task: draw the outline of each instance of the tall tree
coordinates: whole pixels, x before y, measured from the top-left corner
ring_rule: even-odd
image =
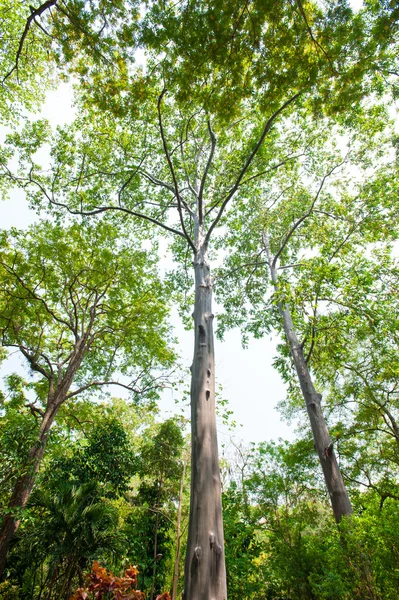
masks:
[[[42,461],[50,429],[62,405],[88,391],[115,384],[139,395],[161,383],[154,382],[151,372],[152,367],[169,364],[173,356],[167,347],[167,331],[165,323],[167,308],[163,289],[156,277],[154,267],[146,253],[117,243],[117,230],[104,222],[95,227],[75,224],[67,228],[45,222],[26,233],[13,230],[10,235],[2,233],[1,270],[0,323],[3,347],[16,348],[26,362],[32,375],[31,392],[35,395],[26,402],[37,422],[35,439],[26,456],[24,468],[15,482],[9,506],[3,520],[0,538],[0,572],[4,569],[9,544],[20,523],[20,510],[26,506]]]
[[[373,251],[372,242],[386,235],[386,227],[396,211],[393,205],[392,189],[395,185],[393,177],[396,167],[392,159],[391,132],[386,135],[381,108],[374,106],[367,122],[375,137],[375,145],[364,137],[364,116],[358,115],[360,130],[345,140],[351,152],[339,150],[328,133],[329,122],[308,129],[306,120],[291,126],[298,158],[280,171],[280,179],[267,182],[262,190],[255,191],[252,201],[241,205],[241,215],[232,215],[231,238],[225,241],[233,248],[221,275],[220,296],[225,299],[226,313],[222,326],[241,325],[244,331],[260,334],[272,327],[282,328],[289,349],[283,353],[294,366],[305,404],[336,520],[352,513],[350,503],[321,407],[321,396],[316,390],[314,377],[309,367],[317,340],[318,322],[325,309],[323,304],[324,286],[328,287],[328,280],[337,281],[338,274],[346,262],[345,253],[360,246]],[[378,210],[385,209],[382,215],[376,214],[376,194],[381,177],[385,180],[391,177],[391,183],[378,198]],[[271,304],[266,283],[270,276],[275,292]],[[345,267],[339,280],[343,291],[348,274]],[[245,291],[236,285],[245,280]],[[335,140],[339,138],[339,131],[335,131]],[[285,372],[291,378],[289,367]],[[374,162],[372,170],[370,152]]]
[[[118,20],[105,29],[113,42],[115,70],[102,68],[102,63],[83,45],[76,49],[71,65],[82,84],[81,99],[87,115],[69,132],[60,133],[58,150],[53,153],[54,169],[51,177],[46,177],[34,166],[28,183],[22,174],[15,182],[35,186],[51,205],[66,208],[74,214],[94,215],[111,210],[147,220],[176,236],[175,251],[183,265],[191,252],[194,262],[195,298],[193,315],[195,335],[191,393],[192,413],[192,467],[191,510],[185,578],[185,599],[214,598],[223,600],[226,596],[219,474],[214,406],[214,351],[212,321],[212,282],[209,259],[211,243],[233,198],[245,192],[247,184],[280,165],[271,152],[262,155],[266,140],[272,144],[275,121],[297,102],[319,114],[323,110],[334,113],[360,99],[369,88],[364,77],[370,64],[366,57],[385,48],[380,38],[374,43],[361,16],[354,20],[346,2],[328,4],[325,12],[310,3],[271,2],[266,8],[263,3],[233,5],[222,1],[215,4],[204,2],[195,7],[190,3],[172,7],[155,3],[145,19],[141,40],[156,51],[145,73],[132,69],[129,53],[135,28],[131,20],[118,31]],[[388,16],[390,26],[394,24],[393,10]],[[280,160],[286,162],[291,157],[284,155]],[[84,32],[79,39],[88,40]]]

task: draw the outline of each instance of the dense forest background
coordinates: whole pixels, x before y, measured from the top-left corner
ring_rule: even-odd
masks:
[[[0,600],[168,600],[227,600],[252,600],[397,600],[399,587],[399,396],[398,127],[397,122],[399,9],[396,1],[367,0],[360,7],[343,0],[256,0],[140,3],[133,0],[51,0],[31,6],[22,1],[0,0],[0,189],[4,199],[18,189],[39,218],[31,227],[0,230],[0,355],[6,373],[0,393]],[[244,345],[272,333],[281,340],[273,363],[288,389],[280,406],[281,417],[297,425],[294,439],[245,444],[236,442],[234,418],[222,394],[218,399],[214,349],[212,292],[218,302],[217,337],[238,328]],[[66,82],[74,91],[74,119],[57,127],[39,114],[48,93]],[[190,376],[182,370],[170,317],[174,307],[193,336],[194,356]],[[159,406],[166,387],[183,403],[190,400],[191,416],[160,417]],[[231,439],[219,459],[216,415],[230,427]],[[9,370],[11,355],[24,362],[24,372]],[[248,377],[244,360],[239,373],[243,383]],[[169,268],[159,268],[167,247]],[[249,394],[241,402],[251,411]]]

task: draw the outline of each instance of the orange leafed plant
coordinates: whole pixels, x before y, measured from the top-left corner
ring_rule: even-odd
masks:
[[[79,588],[70,600],[144,600],[144,593],[137,590],[138,578],[138,569],[132,566],[127,569],[123,577],[116,577],[110,572],[108,573],[106,569],[100,566],[98,562],[94,562],[92,569],[87,578],[87,588]],[[167,600],[168,596],[158,596],[163,600]]]

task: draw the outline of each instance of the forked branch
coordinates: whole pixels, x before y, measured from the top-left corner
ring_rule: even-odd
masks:
[[[344,164],[345,158],[343,161],[331,168],[329,172],[322,178],[321,182],[309,209],[296,221],[287,234],[273,260],[273,268],[275,268],[278,259],[282,253],[288,242],[296,230],[312,213],[314,208],[323,188],[326,181],[332,174],[335,170]]]
[[[260,137],[241,170],[235,182],[222,203],[217,215],[210,227],[206,235],[205,241],[208,243],[213,230],[217,225],[221,218],[227,205],[234,195],[239,187],[242,180],[252,163],[262,145],[276,118],[291,104],[302,94],[298,93],[289,99],[269,118],[264,127]]]
[[[162,119],[161,108],[162,101],[166,91],[165,87],[158,99],[158,105],[157,103],[158,113],[158,119],[160,132],[164,151],[167,161],[172,178],[174,186],[174,191],[177,201],[179,217],[183,235],[186,239],[193,251],[195,252],[196,250],[195,246],[190,236],[187,231],[184,223],[183,210],[182,206],[183,204],[180,194],[176,175],[170,155],[167,144],[164,131]]]

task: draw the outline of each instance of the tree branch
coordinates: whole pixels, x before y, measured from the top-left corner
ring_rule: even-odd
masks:
[[[157,107],[158,109],[158,119],[161,136],[164,150],[165,154],[172,177],[174,185],[174,191],[178,204],[178,209],[180,221],[182,229],[182,233],[195,253],[196,249],[195,246],[191,238],[187,232],[184,222],[182,207],[182,203],[178,187],[178,183],[173,165],[168,149],[164,132],[162,120],[161,109],[162,100],[166,92],[166,88],[165,87],[158,99]]]
[[[207,124],[211,142],[211,148],[206,166],[201,180],[200,187],[198,195],[198,219],[200,226],[203,222],[203,196],[206,180],[212,163],[215,150],[216,146],[216,137],[212,129],[211,124],[209,118]]]
[[[36,18],[41,16],[46,10],[57,4],[58,0],[48,0],[34,10],[33,7],[29,7],[31,11],[30,15],[27,19],[24,30],[20,39],[14,65],[11,69],[5,76],[2,81],[3,84],[10,76],[16,70],[18,71],[19,62],[22,52],[25,41],[30,29],[32,24]]]
[[[324,186],[325,182],[330,175],[345,162],[345,160],[340,163],[332,168],[323,178],[321,182],[317,192],[308,211],[300,218],[296,221],[286,236],[278,251],[273,260],[273,268],[276,268],[276,263],[278,259],[283,251],[289,240],[298,227],[310,216],[317,201]]]
[[[27,285],[14,269],[10,268],[8,265],[3,262],[0,262],[7,272],[11,274],[30,295],[34,299],[41,303],[45,309],[48,314],[56,321],[61,324],[65,325],[69,329],[71,329],[70,324],[62,318],[57,316],[54,311],[50,308],[45,300],[40,296],[36,294],[34,290],[30,289]]]
[[[29,408],[32,414],[35,418],[37,421],[37,414],[38,414],[43,418],[45,414],[45,412],[40,408],[34,405],[36,404],[33,403],[29,403],[25,404],[26,408]]]
[[[49,373],[40,365],[32,354],[31,355],[25,346],[19,345],[18,347],[20,351],[23,355],[28,361],[30,365],[32,370],[37,372],[43,375],[48,381],[52,381],[52,375]]]
[[[259,177],[265,174],[277,169],[285,164],[290,161],[305,155],[305,153],[301,153],[293,156],[290,156],[269,168],[263,171],[257,173],[251,176],[240,183],[240,187]]]
[[[324,49],[319,43],[314,36],[311,28],[307,19],[301,0],[296,0],[299,10],[304,21],[308,32],[310,37],[316,48],[320,49],[326,58],[333,70],[335,74],[339,74],[338,73],[326,51]]]
[[[71,209],[68,205],[58,202],[53,199],[49,199],[49,202],[54,205],[64,208],[71,214],[85,216],[91,216],[105,212],[109,210],[115,210],[123,212],[136,217],[141,218],[148,221],[153,223],[162,228],[176,235],[186,238],[183,232],[168,226],[160,221],[147,215],[122,207],[116,206],[104,206],[90,211],[78,210]]]
[[[210,227],[205,238],[205,243],[208,243],[213,230],[219,222],[228,203],[234,195],[238,188],[244,176],[256,155],[262,145],[265,138],[272,126],[275,120],[284,110],[286,108],[298,98],[302,94],[297,93],[283,104],[268,120],[265,125],[261,135],[259,139],[240,172],[234,184],[225,198],[217,215]]]
[[[166,188],[170,191],[176,196],[175,189],[175,188],[166,182],[163,181],[155,177],[146,171],[145,172],[142,168],[138,171],[149,181],[155,185]],[[181,203],[192,216],[194,214],[184,199],[180,196]]]
[[[143,393],[143,390],[141,390],[135,386],[125,384],[115,381],[93,381],[79,388],[79,389],[69,393],[66,395],[66,399],[69,399],[77,395],[90,388],[95,387],[99,387],[103,386],[114,385],[119,386],[123,388],[138,394]]]

